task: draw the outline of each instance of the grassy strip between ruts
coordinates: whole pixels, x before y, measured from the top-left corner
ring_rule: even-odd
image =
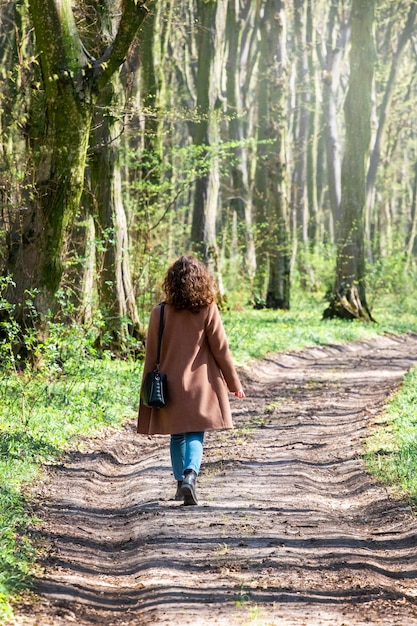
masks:
[[[55,346],[49,353],[59,352],[60,359],[51,358],[43,371],[12,374],[8,370],[0,373],[0,621],[12,615],[10,600],[29,587],[36,555],[30,540],[30,528],[36,525],[24,496],[25,486],[39,477],[42,465],[55,462],[66,449],[82,445],[81,437],[90,435],[108,425],[117,426],[135,415],[138,400],[141,363],[113,360],[110,355],[106,358],[97,359],[79,337],[80,330],[75,328],[76,342],[67,331],[65,346]],[[236,364],[242,364],[251,358],[260,358],[269,352],[298,350],[308,346],[338,343],[370,338],[385,332],[398,333],[417,331],[417,318],[403,310],[394,312],[391,306],[384,309],[384,324],[370,325],[357,322],[321,321],[322,302],[300,302],[289,312],[248,309],[223,313],[224,322]],[[382,447],[378,444],[375,452],[370,450],[368,456],[370,467],[377,466],[397,481],[398,474],[388,469],[392,464],[385,465],[385,460],[394,462],[397,456],[407,457],[409,477],[413,475],[412,463],[416,464],[417,446],[413,444],[413,423],[411,402],[415,406],[415,397],[408,391],[414,385],[411,372],[398,397],[398,414],[401,418],[396,427],[390,426],[389,454],[381,453]],[[403,444],[394,451],[393,432],[409,432],[409,438],[404,437]],[[387,413],[385,418],[388,424],[392,414]],[[404,416],[408,414],[410,418],[406,425]],[[392,317],[387,318],[387,309]],[[417,490],[415,480],[413,489]]]

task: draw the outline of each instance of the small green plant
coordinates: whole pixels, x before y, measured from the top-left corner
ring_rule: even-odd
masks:
[[[278,400],[270,402],[265,405],[265,413],[272,413],[277,409],[279,409],[282,405],[282,401],[283,400],[279,399]],[[258,417],[257,418],[258,423],[257,425],[262,428],[265,424],[265,418],[264,416],[260,416]]]
[[[236,607],[241,607],[251,602],[251,596],[245,589],[243,581],[240,585],[239,589],[234,601]]]

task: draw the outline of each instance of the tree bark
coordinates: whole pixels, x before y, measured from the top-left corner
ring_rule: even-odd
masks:
[[[260,246],[261,256],[257,274],[258,285],[261,290],[266,286],[265,305],[269,308],[278,309],[290,309],[290,264],[288,202],[287,197],[285,97],[287,93],[286,60],[286,20],[284,4],[281,0],[267,0],[263,6],[263,16],[261,24],[261,55],[259,73],[259,118],[257,167],[255,183],[255,197],[256,215],[261,239]]]
[[[0,5],[0,97],[1,101],[0,114],[0,274],[6,275],[8,249],[16,238],[12,231],[15,207],[21,206],[25,187],[22,183],[21,172],[25,169],[26,143],[22,133],[28,128],[32,86],[37,80],[30,75],[36,66],[34,62],[23,65],[19,60],[30,58],[30,52],[33,42],[29,33],[27,9],[22,3],[9,2]]]
[[[253,227],[253,209],[252,192],[253,182],[250,172],[252,168],[252,158],[247,146],[248,134],[251,130],[249,117],[255,106],[251,86],[253,79],[254,69],[258,56],[256,48],[257,42],[254,36],[256,32],[255,25],[256,15],[258,11],[256,5],[249,0],[241,0],[241,2],[228,2],[227,31],[227,42],[229,51],[227,66],[227,106],[229,121],[229,139],[235,145],[230,165],[231,177],[231,195],[230,204],[236,226],[237,241],[236,250],[241,246],[244,250],[244,270],[252,281],[254,277],[256,268],[256,257]]]
[[[220,185],[219,162],[217,150],[220,142],[219,127],[219,115],[222,104],[220,79],[223,62],[227,4],[227,0],[198,0],[199,12],[201,19],[201,35],[198,59],[196,120],[193,144],[201,148],[201,156],[206,162],[203,166],[203,171],[196,180],[191,237],[193,249],[197,253],[213,272],[216,272],[218,254],[216,236],[216,222],[218,213]]]
[[[294,125],[293,150],[293,171],[291,189],[292,228],[293,249],[292,260],[293,268],[297,259],[302,275],[311,275],[311,268],[308,262],[309,235],[308,231],[309,213],[307,185],[307,160],[311,121],[311,107],[312,89],[308,58],[309,50],[307,43],[307,9],[308,3],[303,0],[294,0],[294,29],[295,47],[297,51],[296,69],[295,104],[296,117]],[[302,249],[302,254],[297,254],[297,249],[300,244]]]
[[[318,49],[319,58],[321,62],[323,82],[323,103],[325,138],[327,174],[331,217],[329,226],[332,227],[338,218],[341,198],[341,156],[337,113],[338,107],[338,94],[340,87],[341,64],[350,34],[350,25],[348,21],[338,17],[338,0],[332,0],[329,12],[326,36],[322,35],[325,46],[324,50]],[[329,234],[330,241],[334,241],[335,234],[333,229]]]
[[[414,174],[412,190],[411,216],[410,223],[410,228],[407,239],[406,246],[406,260],[405,271],[409,270],[417,253],[417,161],[414,165]]]
[[[370,124],[373,72],[375,55],[373,37],[374,0],[353,0],[351,18],[352,26],[349,85],[344,108],[346,127],[346,143],[342,166],[340,211],[337,224],[337,246],[336,277],[330,305],[324,312],[324,317],[358,318],[369,321],[373,319],[366,303],[365,278],[364,218],[366,199],[366,165],[370,141]]]
[[[93,144],[89,161],[91,190],[94,206],[94,217],[96,229],[96,237],[100,244],[96,250],[97,268],[97,291],[104,324],[100,340],[100,347],[115,351],[119,350],[128,336],[140,337],[140,326],[130,268],[130,247],[126,216],[122,196],[121,168],[119,159],[121,127],[118,117],[111,114],[112,108],[119,105],[121,89],[119,81],[113,78],[100,94],[98,113],[94,118]]]

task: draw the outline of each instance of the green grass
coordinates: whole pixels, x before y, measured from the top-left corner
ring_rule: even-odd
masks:
[[[391,302],[385,297],[384,307],[377,308],[373,311],[377,324],[369,324],[358,321],[322,320],[322,313],[325,307],[323,299],[310,297],[299,300],[290,311],[279,311],[246,309],[241,311],[223,313],[223,319],[232,352],[236,363],[241,364],[252,358],[262,358],[267,352],[289,351],[300,350],[307,347],[368,339],[384,333],[400,334],[408,332],[417,332],[417,318],[411,306],[411,312],[405,307],[406,303]]]
[[[30,539],[31,529],[36,526],[37,520],[30,514],[25,497],[25,486],[36,478],[42,464],[55,463],[69,445],[82,447],[82,436],[90,435],[106,426],[117,426],[133,416],[137,407],[141,367],[139,363],[87,358],[76,361],[71,357],[61,370],[52,369],[39,373],[11,374],[5,371],[0,378],[0,622],[11,616],[9,598],[18,595],[21,590],[30,587],[35,555]]]
[[[52,330],[50,343],[45,347],[45,368],[39,372],[13,373],[13,361],[9,354],[9,366],[0,372],[0,622],[11,615],[10,600],[30,586],[30,577],[34,570],[35,554],[30,538],[32,529],[36,524],[25,499],[25,487],[38,478],[41,465],[56,462],[66,449],[82,446],[82,438],[106,426],[117,426],[136,415],[142,363],[96,357],[87,340],[83,340],[77,327],[72,331],[59,327]],[[307,346],[331,344],[370,338],[380,333],[400,333],[417,330],[417,319],[410,304],[408,312],[403,301],[399,304],[385,300],[383,309],[372,311],[380,324],[365,324],[358,322],[322,321],[323,301],[318,298],[298,299],[289,312],[246,309],[242,311],[230,311],[222,314],[232,353],[237,364],[242,364],[253,358],[260,358],[269,352],[300,350]],[[390,433],[389,442],[395,453],[368,453],[369,460],[373,454],[380,466],[397,455],[409,460],[417,454],[414,432],[415,415],[409,407],[415,400],[404,384],[403,399],[396,410],[401,419]],[[8,348],[4,344],[0,348],[5,356]],[[410,464],[410,482],[413,471]]]
[[[400,391],[392,397],[387,404],[378,424],[367,439],[366,452],[366,459],[369,470],[380,480],[385,484],[390,486],[400,497],[406,497],[415,508],[417,504],[417,366],[408,372],[403,381]]]

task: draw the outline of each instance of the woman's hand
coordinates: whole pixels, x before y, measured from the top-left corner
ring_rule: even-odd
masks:
[[[234,394],[237,398],[241,399],[245,398],[245,394],[243,390],[244,389],[240,389],[236,391],[235,390]]]

